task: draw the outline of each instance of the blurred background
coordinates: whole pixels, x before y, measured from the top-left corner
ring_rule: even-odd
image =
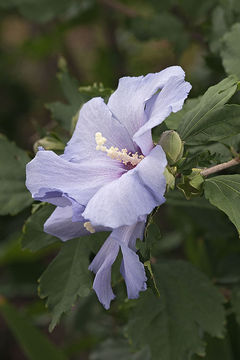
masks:
[[[0,132],[33,155],[33,145],[41,137],[55,129],[57,123],[53,118],[53,109],[48,104],[60,101],[66,104],[71,95],[71,89],[62,91],[59,73],[66,63],[76,86],[86,86],[101,82],[105,88],[116,89],[119,78],[125,75],[135,76],[159,71],[169,65],[181,65],[185,71],[187,80],[194,86],[189,97],[196,97],[226,76],[221,57],[222,45],[221,39],[234,23],[240,20],[240,4],[238,0],[202,0],[198,2],[191,0],[67,0],[0,0]],[[89,359],[94,360],[131,359],[123,337],[116,345],[111,338],[119,336],[125,323],[128,309],[114,308],[106,314],[97,302],[94,294],[78,302],[75,311],[66,317],[53,333],[49,334],[47,329],[50,317],[44,306],[44,302],[37,297],[37,280],[58,249],[58,244],[35,253],[21,250],[20,242],[22,226],[31,211],[27,208],[14,217],[0,216],[0,295],[6,298],[54,343],[63,350],[69,359]],[[212,210],[204,203],[202,209],[185,207],[182,214],[170,207],[162,212],[161,223],[163,238],[158,252],[188,259],[210,276],[216,276],[217,269],[227,265],[217,263],[232,249],[240,252],[235,230],[225,216],[216,210],[213,217]],[[4,360],[20,360],[28,358],[23,350],[18,330],[12,331],[1,316],[0,321],[0,358]],[[234,332],[240,334],[234,322]],[[63,138],[67,139],[71,135],[64,133]],[[172,199],[172,204],[177,204],[177,200]],[[217,347],[227,347],[217,343]],[[39,359],[49,359],[40,355]]]

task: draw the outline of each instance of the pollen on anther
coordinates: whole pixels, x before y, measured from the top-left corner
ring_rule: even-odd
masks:
[[[92,225],[91,222],[87,221],[89,222],[85,222],[83,225],[86,229],[88,231],[91,233],[95,233],[95,230]]]
[[[101,135],[100,131],[95,134],[95,140],[97,145],[95,150],[99,150],[107,153],[107,155],[111,158],[119,161],[126,165],[129,163],[134,166],[135,166],[145,157],[142,155],[138,155],[138,153],[133,154],[130,152],[128,152],[126,148],[119,150],[119,148],[111,146],[110,149],[103,145],[106,143],[107,139]]]

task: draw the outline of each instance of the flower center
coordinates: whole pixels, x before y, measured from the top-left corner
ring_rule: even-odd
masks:
[[[96,150],[106,152],[109,157],[111,158],[119,161],[126,165],[131,164],[132,166],[136,166],[140,161],[144,159],[144,155],[139,155],[138,152],[137,152],[133,154],[130,152],[128,152],[126,148],[121,150],[120,150],[116,147],[110,146],[112,147],[108,148],[104,145],[106,143],[107,139],[102,136],[102,133],[98,132],[95,135],[95,139],[97,146],[96,145]]]

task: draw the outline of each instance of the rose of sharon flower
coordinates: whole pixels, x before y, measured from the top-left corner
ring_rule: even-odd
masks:
[[[126,284],[128,298],[137,298],[140,292],[146,289],[146,277],[144,267],[136,253],[135,243],[137,238],[142,239],[147,215],[157,206],[161,205],[165,200],[164,195],[166,187],[164,172],[167,163],[165,154],[160,145],[153,145],[151,129],[162,122],[170,113],[179,111],[191,88],[190,84],[184,81],[184,71],[179,66],[172,66],[158,73],[152,73],[145,76],[121,78],[117,89],[110,97],[107,105],[100,97],[94,98],[86,103],[81,109],[76,127],[72,137],[66,147],[63,155],[59,156],[53,152],[40,149],[33,160],[27,165],[27,176],[26,185],[34,199],[55,204],[57,208],[44,224],[44,232],[58,237],[64,241],[98,231],[111,230],[111,233],[88,268],[96,274],[93,287],[100,301],[107,310],[114,296],[111,286],[111,268],[121,248],[123,258],[120,270]]]

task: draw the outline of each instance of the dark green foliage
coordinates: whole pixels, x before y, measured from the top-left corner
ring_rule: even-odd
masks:
[[[127,332],[134,346],[139,347],[145,344],[149,345],[152,353],[152,360],[171,360],[190,359],[191,355],[197,353],[204,356],[205,346],[202,336],[204,331],[216,337],[223,337],[224,331],[224,310],[222,304],[223,298],[218,291],[211,283],[208,279],[190,265],[181,261],[177,262],[170,262],[159,264],[154,267],[154,272],[161,297],[155,297],[150,289],[141,296],[131,316]]]
[[[14,215],[18,213],[25,208],[31,205],[32,201],[31,196],[27,190],[25,186],[25,168],[30,159],[26,152],[18,148],[14,143],[10,142],[4,137],[0,135],[0,169],[1,167],[0,176],[0,186],[1,190],[0,195],[0,214],[3,215],[9,214]]]
[[[36,251],[58,241],[58,239],[50,235],[43,232],[43,227],[44,223],[48,218],[54,210],[54,206],[47,204],[40,204],[34,208],[31,216],[29,217],[24,225],[21,240],[23,249],[28,249],[32,251]]]

